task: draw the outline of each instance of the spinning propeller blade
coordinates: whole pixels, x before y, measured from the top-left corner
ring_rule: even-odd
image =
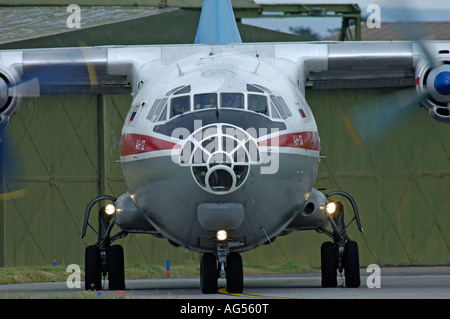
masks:
[[[420,103],[426,94],[419,95],[415,88],[407,89],[383,96],[364,105],[360,105],[344,115],[344,122],[347,129],[352,138],[357,145],[362,148],[368,144],[378,142],[389,130],[414,111],[419,109]]]
[[[413,112],[421,107],[427,108],[431,117],[438,122],[450,124],[450,68],[449,61],[444,61],[434,46],[427,44],[425,40],[428,36],[423,29],[421,29],[417,23],[410,22],[408,23],[399,23],[398,31],[403,34],[414,43],[416,51],[418,48],[419,55],[423,57],[427,66],[427,72],[424,72],[423,77],[417,79],[416,87],[389,94],[367,104],[358,106],[349,113],[344,115],[344,123],[349,133],[356,144],[360,147],[364,147],[368,143],[379,141],[393,128],[398,124],[400,120],[405,118]],[[411,21],[413,16],[408,13],[406,2],[405,3],[404,17]]]
[[[8,87],[8,96],[13,97],[13,96],[28,97],[36,97],[40,96],[40,87],[38,78],[32,78],[32,79],[22,82],[21,82],[16,85],[12,85]]]

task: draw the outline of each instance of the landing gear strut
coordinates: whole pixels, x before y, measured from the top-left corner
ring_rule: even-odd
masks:
[[[227,285],[227,292],[232,293],[242,293],[244,280],[243,279],[243,264],[241,255],[236,252],[230,252],[230,248],[241,244],[230,242],[217,242],[217,254],[209,253],[202,254],[200,269],[200,277],[202,293],[207,294],[216,293],[218,288],[218,278],[226,279]]]
[[[336,202],[336,211],[328,216],[331,225],[334,231],[320,230],[332,238],[333,242],[328,241],[323,243],[321,247],[321,261],[322,287],[337,287],[337,270],[341,276],[344,272],[345,280],[345,286],[351,288],[358,288],[360,284],[359,254],[357,243],[349,238],[346,231],[348,227],[344,221],[344,210],[343,206],[340,202]],[[354,213],[354,217],[350,223],[354,220],[356,220],[359,230],[363,231],[361,225],[358,212],[355,201],[348,193],[340,191],[336,191],[326,194],[327,198],[333,195],[340,195],[346,197],[351,203]]]
[[[85,290],[102,290],[102,277],[108,277],[109,285],[109,290],[121,290],[125,289],[124,263],[124,252],[122,246],[118,245],[110,245],[115,240],[124,237],[127,233],[122,231],[113,236],[110,236],[114,221],[105,211],[105,206],[99,210],[98,217],[98,241],[93,245],[86,247],[85,254]],[[83,230],[81,237],[85,236],[87,226],[93,227],[88,222],[91,209],[95,203],[101,200],[108,200],[115,201],[115,198],[108,196],[99,196],[90,202],[87,208]]]

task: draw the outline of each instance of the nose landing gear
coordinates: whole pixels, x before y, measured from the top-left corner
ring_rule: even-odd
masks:
[[[122,246],[118,245],[110,245],[115,240],[124,237],[127,233],[122,231],[113,236],[110,236],[114,221],[111,216],[105,213],[105,206],[99,210],[98,219],[98,240],[96,244],[86,247],[85,254],[85,290],[102,290],[102,277],[108,277],[109,285],[109,290],[121,290],[125,289],[124,260],[124,252]],[[110,200],[114,202],[115,198],[108,196],[100,196],[91,201],[86,210],[85,220],[81,238],[85,236],[87,226],[91,226],[88,222],[91,209],[95,203],[101,200]]]
[[[244,286],[243,264],[241,255],[236,252],[230,252],[230,248],[234,247],[238,247],[241,243],[227,242],[217,242],[217,254],[209,253],[202,254],[200,269],[200,277],[202,293],[207,294],[216,293],[218,289],[218,278],[226,279],[227,287],[227,292],[232,293],[242,293]]]
[[[349,238],[346,231],[348,225],[345,225],[344,218],[344,210],[343,206],[340,202],[336,202],[336,211],[329,215],[329,220],[333,230],[332,232],[327,230],[320,230],[332,238],[334,242],[328,241],[323,243],[321,247],[321,261],[322,287],[337,287],[337,270],[341,276],[344,272],[345,280],[345,286],[351,288],[358,288],[360,285],[360,278],[359,255],[357,243]],[[327,194],[327,198],[333,195],[341,195],[347,198],[351,203],[354,213],[354,217],[351,221],[356,220],[359,231],[363,231],[360,221],[358,212],[355,201],[348,193],[340,191],[334,191]]]

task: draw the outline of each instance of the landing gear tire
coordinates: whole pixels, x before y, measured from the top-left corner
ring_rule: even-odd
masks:
[[[101,272],[100,255],[98,247],[93,245],[86,247],[85,254],[85,290],[102,290],[101,283]]]
[[[217,260],[214,254],[210,253],[206,253],[202,255],[200,267],[200,275],[201,291],[205,294],[209,294],[216,293],[218,288],[218,277]]]
[[[337,287],[337,257],[335,245],[331,242],[324,242],[321,247],[321,274],[322,278],[321,283],[322,287],[331,288]]]
[[[238,253],[230,253],[227,257],[227,269],[226,273],[227,287],[227,292],[232,293],[243,293],[243,264],[241,255]]]
[[[122,246],[118,245],[114,245],[109,248],[108,257],[109,260],[108,265],[108,270],[109,290],[121,290],[125,289],[125,285],[124,262],[124,252]]]
[[[348,241],[345,245],[345,249],[343,257],[344,269],[345,279],[345,283],[346,287],[352,288],[356,288],[360,287],[360,276],[359,255],[357,242],[353,241]]]

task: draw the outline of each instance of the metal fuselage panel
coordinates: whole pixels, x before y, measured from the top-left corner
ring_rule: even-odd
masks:
[[[169,66],[161,71],[157,81],[144,85],[133,101],[122,132],[121,149],[121,159],[124,176],[130,195],[147,220],[166,238],[179,245],[195,251],[215,251],[214,241],[216,229],[205,229],[199,220],[199,205],[207,203],[233,203],[243,208],[243,218],[238,227],[228,230],[229,239],[242,243],[236,250],[244,251],[255,248],[280,234],[304,206],[314,184],[318,168],[320,143],[314,118],[304,98],[286,77],[271,66],[253,57],[243,55],[222,57],[194,57]],[[211,96],[216,99],[212,106],[201,107],[197,98]],[[191,106],[179,113],[175,113],[176,102],[185,99]],[[252,100],[264,100],[265,111],[252,109]],[[274,104],[281,99],[288,110],[277,112]],[[234,106],[224,105],[227,97],[239,98]]]
[[[266,242],[280,233],[303,207],[305,202],[305,195],[311,191],[315,177],[312,168],[317,167],[317,160],[311,157],[288,154],[280,154],[280,170],[275,174],[259,174],[260,167],[252,167],[246,182],[239,190],[228,195],[216,195],[208,193],[199,187],[194,180],[189,168],[180,166],[172,161],[171,156],[165,156],[130,162],[123,165],[124,169],[129,176],[134,176],[127,180],[135,197],[137,206],[141,208],[147,218],[165,237],[178,244],[192,250],[201,251],[214,250],[213,240],[216,232],[203,229],[198,221],[197,212],[198,205],[202,203],[242,203],[245,212],[243,224],[237,229],[229,231],[229,237],[236,241],[244,242],[243,250],[252,249]]]

